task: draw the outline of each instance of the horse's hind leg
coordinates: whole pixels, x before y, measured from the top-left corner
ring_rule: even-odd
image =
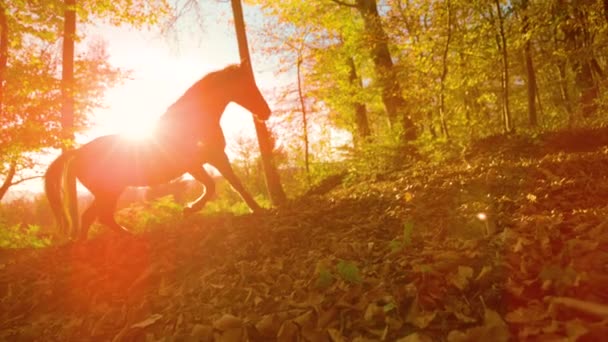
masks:
[[[85,210],[82,216],[81,228],[79,234],[80,234],[78,238],[79,240],[83,241],[87,239],[89,229],[92,224],[98,215],[97,200],[94,200],[92,204]]]
[[[215,192],[215,183],[211,176],[207,172],[202,166],[190,169],[189,172],[195,179],[203,184],[204,188],[204,192],[194,201],[188,204],[184,209],[184,214],[189,215],[195,212],[200,210],[205,204],[213,195]]]
[[[225,153],[221,152],[222,153],[215,154],[209,160],[211,164],[217,168],[217,169],[230,184],[234,190],[238,192],[242,199],[246,202],[249,207],[253,212],[257,212],[261,211],[261,208],[249,193],[244,187],[234,172],[227,157]]]
[[[131,233],[125,228],[116,222],[114,217],[114,213],[120,192],[114,193],[105,193],[102,195],[96,195],[96,204],[100,222],[113,230],[118,233],[131,235]]]

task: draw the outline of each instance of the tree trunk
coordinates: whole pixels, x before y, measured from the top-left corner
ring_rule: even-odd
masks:
[[[355,123],[357,132],[356,136],[358,136],[359,140],[364,140],[371,135],[367,114],[367,110],[365,104],[357,100],[356,99],[353,103],[355,115]],[[349,81],[352,89],[356,89],[360,90],[362,87],[362,80],[357,74],[355,63],[353,57],[349,57],[347,61],[350,70],[349,77]],[[351,97],[354,97],[354,94],[351,94]]]
[[[403,138],[407,141],[415,140],[417,135],[414,123],[409,114],[396,73],[390,53],[388,43],[388,37],[382,26],[381,19],[377,9],[377,5],[376,0],[357,0],[356,8],[360,13],[363,18],[365,29],[370,36],[369,42],[371,45],[371,54],[377,76],[382,88],[382,98],[391,127],[401,124],[403,131]],[[401,116],[400,122],[398,124],[398,116]]]
[[[8,23],[4,6],[2,2],[0,2],[0,118],[3,114],[3,106],[4,84],[7,66],[8,54]],[[14,176],[16,171],[16,162],[11,162],[9,170],[1,187],[0,188],[0,201],[2,200],[11,185]]]
[[[16,173],[17,162],[12,161],[10,165],[9,170],[4,180],[4,181],[0,187],[0,202],[4,196],[5,196],[12,184],[12,181]]]
[[[576,76],[576,82],[581,92],[580,99],[580,109],[583,117],[591,117],[597,112],[597,105],[596,101],[599,95],[599,90],[596,84],[595,84],[590,62],[588,61],[583,61],[578,69],[579,71]]]
[[[503,63],[502,77],[503,113],[503,123],[505,132],[509,133],[513,130],[510,110],[509,93],[509,73],[508,54],[506,36],[504,29],[504,21],[502,9],[501,9],[499,0],[495,0],[497,12],[500,39],[499,48],[502,54],[502,65]]]
[[[560,84],[560,93],[564,107],[568,114],[569,127],[574,123],[574,113],[571,100],[570,95],[568,88],[568,83],[566,67],[566,61],[559,61],[556,66],[558,70],[560,77],[559,86]]]
[[[535,127],[538,125],[538,119],[536,107],[537,90],[535,70],[532,57],[531,39],[527,38],[524,45],[524,51],[527,74],[527,88],[528,92],[527,96],[528,100],[528,114],[530,126]],[[522,3],[523,16],[522,19],[523,23],[522,32],[522,36],[526,37],[529,31],[529,17],[527,12],[529,1],[525,0]]]
[[[65,0],[64,19],[63,47],[62,64],[62,79],[61,83],[62,101],[62,116],[61,120],[62,128],[62,145],[64,150],[68,148],[72,145],[74,137],[74,97],[73,93],[74,83],[74,51],[76,31],[76,12],[75,10],[76,0]]]
[[[452,37],[452,33],[451,28],[452,24],[451,19],[451,5],[450,0],[446,0],[447,10],[447,35],[443,53],[442,58],[442,71],[440,81],[440,96],[439,113],[441,124],[441,130],[446,139],[450,138],[449,132],[445,116],[445,81],[447,77],[448,71],[448,63],[447,59],[448,57],[449,47]]]
[[[6,76],[7,63],[8,59],[8,22],[4,6],[2,2],[0,2],[0,118],[3,114],[4,85],[4,83]]]
[[[536,98],[538,105],[538,113],[542,118],[544,115],[543,107],[542,103],[539,89],[538,84],[538,82],[536,82],[536,89],[535,87]]]
[[[266,183],[270,198],[273,205],[282,205],[286,200],[286,196],[282,187],[277,169],[273,161],[273,144],[271,135],[265,123],[257,120],[254,120],[262,161],[264,169]],[[248,61],[247,65],[251,68],[249,52],[243,15],[242,11],[241,0],[231,0],[240,57],[241,61]],[[252,77],[254,71],[250,70]]]
[[[569,59],[572,69],[575,74],[575,83],[579,92],[579,96],[578,100],[579,106],[577,111],[581,113],[583,117],[589,117],[595,114],[597,110],[597,106],[596,101],[599,95],[599,89],[594,79],[591,61],[594,58],[587,53],[580,53],[586,49],[585,35],[587,36],[588,28],[583,24],[574,24],[569,22],[584,23],[588,23],[584,18],[586,14],[581,8],[575,7],[572,16],[568,16],[566,24],[561,27],[564,34],[567,49],[569,53]],[[565,8],[569,5],[563,1],[559,1],[560,8]]]
[[[310,187],[311,181],[309,155],[309,139],[308,135],[307,114],[304,95],[303,96],[302,83],[301,68],[302,62],[302,58],[299,54],[297,62],[297,87],[301,110],[302,115],[302,119],[304,147],[305,171],[306,169],[307,180]],[[297,52],[300,54],[300,51]]]

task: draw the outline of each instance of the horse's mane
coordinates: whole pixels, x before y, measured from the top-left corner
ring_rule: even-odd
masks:
[[[176,101],[170,106],[164,116],[169,115],[173,113],[180,112],[183,107],[187,108],[189,104],[195,104],[200,103],[200,97],[206,94],[210,94],[213,89],[221,89],[221,85],[224,83],[232,83],[230,82],[240,71],[240,64],[230,64],[222,69],[211,72],[202,77],[200,80],[195,83]]]

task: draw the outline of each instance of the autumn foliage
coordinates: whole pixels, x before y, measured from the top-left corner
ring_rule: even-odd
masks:
[[[248,0],[243,3],[254,72],[272,74],[272,84],[260,88],[273,108],[265,147],[274,160],[288,201],[272,207],[256,139],[243,135],[227,143],[233,167],[265,211],[251,215],[242,201],[217,176],[217,194],[197,215],[183,217],[184,205],[201,194],[201,184],[183,178],[147,189],[133,188],[125,193],[118,204],[117,219],[136,234],[119,238],[100,225],[93,225],[89,241],[68,244],[55,228],[46,199],[39,197],[2,202],[0,206],[0,340],[203,341],[599,341],[608,334],[608,300],[606,268],[608,261],[608,139],[607,118],[608,1],[450,0],[302,0],[268,1]],[[90,126],[90,113],[104,104],[103,91],[126,79],[128,72],[110,64],[107,43],[87,37],[79,28],[95,22],[148,27],[164,32],[190,9],[229,5],[223,2],[77,1],[74,9],[62,1],[0,1],[0,199],[14,186],[35,178],[48,164],[43,154],[71,145],[62,125],[60,44],[65,10],[77,12],[75,71],[73,133],[84,134]],[[92,200],[83,195],[81,205]]]

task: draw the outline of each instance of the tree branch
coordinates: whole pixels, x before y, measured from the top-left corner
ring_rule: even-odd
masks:
[[[20,179],[16,181],[11,182],[10,185],[11,186],[13,186],[24,182],[27,181],[35,179],[41,178],[44,176],[42,175],[37,175],[33,176]]]
[[[358,6],[355,2],[355,4],[348,3],[340,0],[330,0],[333,2],[339,5],[353,8],[357,8]]]

